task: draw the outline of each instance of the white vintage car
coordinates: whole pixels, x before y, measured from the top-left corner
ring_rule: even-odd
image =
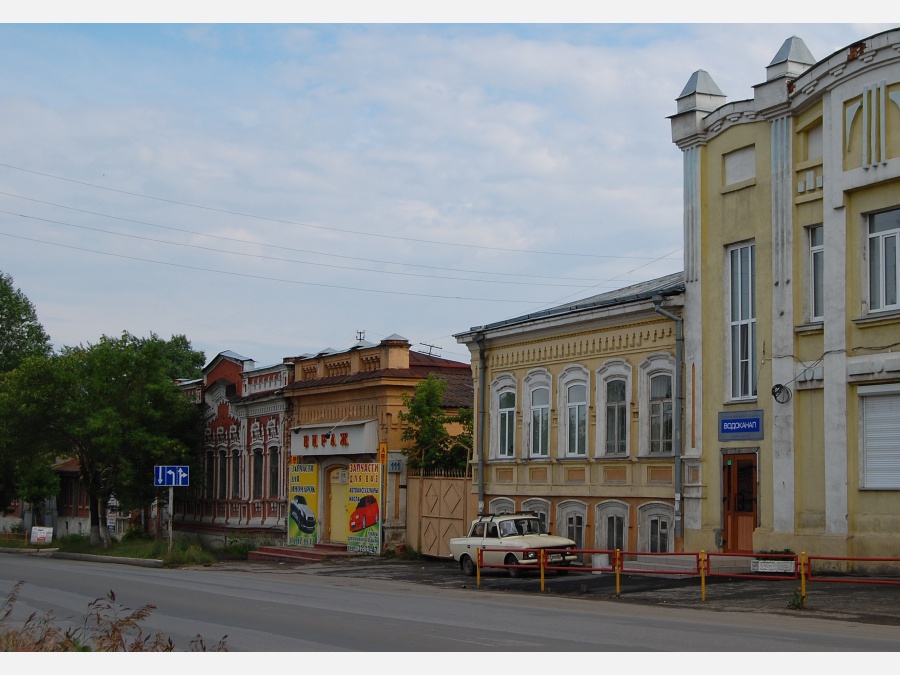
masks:
[[[536,515],[530,512],[522,513],[481,516],[472,522],[468,536],[450,539],[449,546],[452,555],[466,575],[473,576],[476,572],[477,550],[482,549],[482,564],[509,565],[508,572],[513,577],[520,576],[524,568],[536,569],[538,565],[538,549],[551,549],[547,556],[547,564],[553,566],[567,566],[577,560],[578,556],[570,550],[576,548],[576,543],[571,539],[550,535]],[[566,569],[557,571],[565,574]]]

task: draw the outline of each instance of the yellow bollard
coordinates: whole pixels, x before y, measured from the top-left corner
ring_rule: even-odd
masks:
[[[800,562],[801,582],[801,608],[805,606],[807,594],[806,587],[806,575],[808,567],[808,562],[806,552],[801,552]]]
[[[616,597],[619,598],[621,593],[620,573],[621,571],[621,553],[620,549],[616,549],[615,553],[614,562],[614,566],[616,578]]]
[[[540,577],[541,583],[541,593],[545,592],[545,553],[544,549],[540,549],[539,554]]]
[[[701,587],[701,598],[703,603],[706,603],[706,554],[705,550],[701,550],[700,555],[700,565]]]
[[[476,587],[480,589],[481,577],[482,551],[481,548],[476,548]]]

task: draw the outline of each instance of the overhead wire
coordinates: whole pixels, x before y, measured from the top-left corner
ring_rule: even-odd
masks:
[[[383,270],[377,270],[314,262],[297,260],[237,251],[232,251],[179,242],[175,242],[132,234],[106,230],[99,228],[81,225],[13,212],[0,209],[0,213],[43,222],[115,236],[168,245],[252,258],[281,262],[287,262],[302,265],[389,275],[481,283],[502,284],[521,286],[562,287],[583,287],[572,284],[550,284],[534,282],[487,279],[474,279]],[[242,241],[246,245],[253,245],[253,242]]]
[[[98,216],[115,220],[219,240],[245,244],[252,243],[257,246],[282,250],[364,262],[419,268],[462,273],[537,279],[593,282],[597,279],[570,277],[543,276],[531,273],[527,274],[445,267],[406,262],[392,261],[352,256],[293,247],[281,244],[276,245],[263,242],[252,242],[234,237],[229,237],[139,220],[79,208],[24,196],[0,190],[1,195],[85,214]]]
[[[465,243],[441,241],[376,233],[294,221],[196,204],[119,189],[32,170],[0,162],[0,167],[102,190],[185,207],[264,221],[335,232],[378,238],[472,249],[498,251],[517,253],[604,259],[609,258],[622,259],[626,256],[612,256],[575,252],[543,251],[502,247],[496,247]],[[641,256],[637,259],[647,259]]]
[[[152,263],[174,267],[253,279],[344,290],[381,294],[454,300],[463,300],[477,302],[511,303],[530,304],[532,300],[515,300],[507,298],[497,299],[441,295],[396,291],[391,291],[338,285],[262,276],[225,270],[218,270],[183,264],[156,260],[102,251],[55,242],[51,242],[0,231],[0,235],[26,241],[124,259]]]

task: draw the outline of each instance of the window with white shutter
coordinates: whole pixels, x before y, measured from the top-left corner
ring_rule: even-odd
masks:
[[[863,419],[863,441],[862,456],[863,462],[862,479],[863,487],[867,489],[900,489],[900,389],[894,385],[877,385],[870,387],[860,387],[862,415]]]

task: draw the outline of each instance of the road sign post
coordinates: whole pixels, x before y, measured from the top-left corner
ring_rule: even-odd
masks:
[[[178,466],[158,465],[154,467],[154,486],[159,487],[169,487],[168,504],[168,550],[170,556],[171,554],[173,542],[174,500],[174,487],[185,487],[189,486],[189,466],[182,465]]]

